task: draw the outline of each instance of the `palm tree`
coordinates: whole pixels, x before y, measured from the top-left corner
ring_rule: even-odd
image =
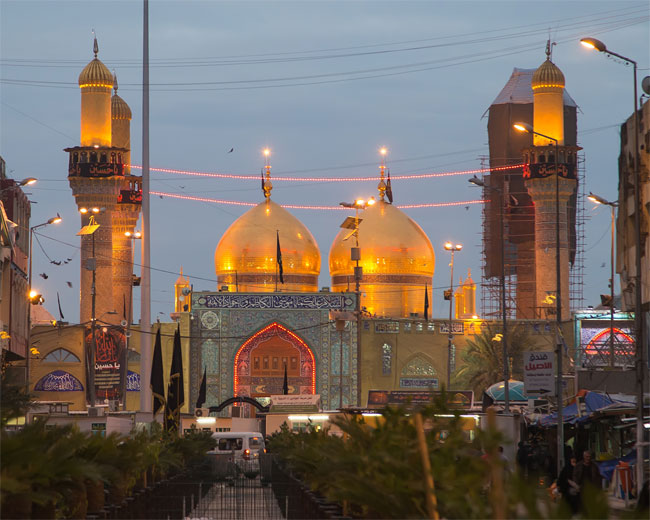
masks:
[[[480,396],[490,385],[503,380],[503,360],[502,331],[500,327],[489,325],[478,335],[467,341],[467,347],[462,356],[462,367],[454,374],[454,384],[456,388],[471,388],[476,396]],[[523,379],[523,352],[536,349],[529,336],[528,329],[520,324],[508,329],[508,359],[511,379]]]

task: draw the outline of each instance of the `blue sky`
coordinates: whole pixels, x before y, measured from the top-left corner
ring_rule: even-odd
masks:
[[[505,2],[389,2],[280,2],[150,1],[151,110],[151,165],[155,167],[257,175],[263,165],[262,147],[272,147],[273,175],[358,176],[378,173],[378,148],[384,144],[390,151],[388,162],[392,175],[463,170],[481,167],[481,157],[487,157],[487,119],[480,118],[509,78],[514,67],[533,68],[542,64],[547,36],[556,41],[553,58],[565,74],[567,89],[579,106],[579,144],[584,148],[586,189],[613,200],[617,196],[618,125],[632,113],[632,69],[578,45],[581,36],[594,36],[604,41],[610,49],[639,61],[639,79],[648,74],[649,50],[648,3],[619,1]],[[67,155],[61,149],[79,144],[79,72],[92,57],[92,28],[97,32],[101,60],[118,74],[121,95],[132,108],[132,161],[141,164],[141,105],[142,5],[138,1],[44,2],[3,0],[0,4],[0,96],[0,151],[13,178],[36,177],[41,181],[30,189],[34,225],[60,211],[65,222],[45,229],[40,240],[48,256],[55,260],[74,258],[68,265],[51,265],[40,247],[35,244],[34,277],[45,295],[47,308],[56,315],[56,292],[60,292],[66,320],[78,320],[79,257],[77,232],[81,223],[67,181]],[[222,233],[246,208],[152,197],[152,211],[152,291],[152,318],[171,312],[174,283],[181,264],[196,289],[215,289],[214,250]],[[455,274],[464,275],[471,268],[475,280],[480,281],[481,206],[407,210],[429,235],[437,255],[432,308],[434,317],[443,317],[447,308],[441,294],[449,282],[448,256],[441,247],[449,239],[466,246],[456,257]],[[609,210],[585,203],[585,300],[594,306],[609,288]],[[153,172],[151,190],[250,202],[262,201],[259,182],[195,178]],[[336,205],[339,201],[376,194],[376,181],[355,183],[274,183],[273,199],[279,203]],[[467,176],[393,182],[396,204],[462,201],[481,197],[467,182]],[[323,261],[319,285],[330,286],[326,256],[344,213],[292,210],[309,228],[319,244]],[[133,298],[137,313],[139,294]]]

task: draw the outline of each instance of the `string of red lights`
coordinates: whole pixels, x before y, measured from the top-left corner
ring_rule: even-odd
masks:
[[[488,173],[496,171],[503,171],[512,170],[523,167],[523,164],[518,164],[492,168],[483,168],[459,171],[433,173],[392,175],[391,180],[412,180],[443,177],[465,175],[470,175],[480,173]],[[206,172],[152,167],[150,170],[155,172],[213,178],[233,179],[244,180],[254,180],[259,182],[260,178],[259,174],[231,174],[211,172]],[[358,177],[301,177],[273,176],[272,181],[319,182],[348,182],[369,181],[378,180],[378,175]],[[138,165],[129,165],[134,169],[141,169],[142,167]]]
[[[152,195],[177,199],[228,205],[252,207],[258,205],[258,203],[217,199],[154,191],[150,191]],[[435,203],[412,204],[402,205],[396,205],[397,208],[404,209],[435,208],[433,207],[466,206],[474,204],[480,204],[487,201],[479,199],[473,200]],[[350,209],[339,206],[309,205],[282,204],[283,208],[293,209],[316,210],[339,210],[344,211]]]

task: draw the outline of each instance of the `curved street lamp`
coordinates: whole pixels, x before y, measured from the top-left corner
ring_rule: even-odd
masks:
[[[452,331],[452,316],[453,294],[453,280],[454,258],[454,252],[462,250],[462,244],[454,244],[448,241],[444,245],[444,249],[451,252],[450,272],[451,270],[450,278],[450,288],[448,293],[449,307],[449,320],[448,343],[447,375],[447,391],[449,391],[451,385],[452,359],[452,354],[453,346],[452,342],[453,338]]]
[[[561,335],[562,313],[561,269],[560,252],[560,221],[559,198],[559,143],[557,139],[535,131],[533,127],[529,124],[519,122],[512,126],[518,131],[533,134],[550,140],[554,142],[555,148],[554,160],[555,166],[555,207],[556,256],[556,343],[557,375],[556,388],[558,431],[557,442],[557,467],[558,475],[564,465],[564,441],[563,418],[563,357]]]
[[[642,298],[643,282],[641,256],[642,239],[641,234],[641,203],[639,141],[639,132],[640,128],[637,85],[637,70],[638,66],[636,61],[608,49],[603,42],[595,38],[586,37],[579,40],[583,46],[620,59],[633,68],[634,122],[634,167],[633,176],[634,198],[634,232],[635,254],[635,308],[636,357],[635,361],[637,394],[636,447],[637,460],[643,460],[644,432],[644,382],[646,375],[647,367],[645,356],[647,345],[644,332],[644,322],[642,314]],[[636,464],[637,487],[643,482],[643,464]]]
[[[614,322],[614,269],[615,225],[615,211],[618,204],[617,202],[611,202],[590,192],[587,198],[596,204],[609,206],[611,209],[611,236],[610,259],[611,278],[610,279],[610,361],[609,366],[614,367],[615,355],[615,345]]]
[[[502,344],[503,366],[505,413],[510,413],[509,384],[510,375],[509,373],[508,340],[507,311],[506,306],[506,290],[505,275],[506,271],[505,264],[506,260],[505,255],[505,201],[502,199],[502,210],[504,213],[501,219],[501,280],[502,332],[501,340]],[[485,182],[474,175],[468,182],[488,190],[495,191],[503,196],[503,190],[485,184]]]

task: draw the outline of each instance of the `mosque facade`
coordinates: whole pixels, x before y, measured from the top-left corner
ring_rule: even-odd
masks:
[[[216,406],[234,396],[255,398],[263,403],[275,394],[319,395],[324,409],[366,405],[369,391],[440,390],[447,379],[447,360],[452,342],[459,354],[485,324],[476,315],[476,286],[469,273],[456,292],[456,320],[429,320],[428,311],[435,268],[435,252],[430,240],[418,224],[393,204],[383,162],[378,170],[378,197],[354,209],[353,225],[342,228],[328,250],[330,287],[318,288],[322,253],[313,235],[295,216],[271,199],[273,188],[268,155],[263,180],[264,200],[234,221],[217,243],[214,258],[217,286],[214,291],[195,291],[182,270],[174,288],[175,300],[171,323],[155,324],[150,332],[130,325],[133,280],[132,240],[141,202],[140,178],[130,174],[130,108],[116,93],[118,83],[98,58],[95,41],[95,57],[80,75],[81,98],[81,145],[69,149],[69,182],[79,209],[94,206],[104,208],[95,218],[100,227],[94,237],[82,236],[80,321],[90,321],[91,258],[95,258],[97,315],[108,325],[97,332],[115,336],[112,346],[120,353],[121,376],[112,380],[124,390],[116,393],[123,408],[137,409],[139,385],[139,335],[163,330],[163,361],[166,380],[171,362],[171,332],[180,325],[186,402],[181,411],[193,413],[204,372],[206,379],[206,400],[202,407]],[[89,379],[88,334],[80,328],[42,330],[41,357],[30,376],[36,394],[51,400],[64,390],[74,409],[85,409]]]

